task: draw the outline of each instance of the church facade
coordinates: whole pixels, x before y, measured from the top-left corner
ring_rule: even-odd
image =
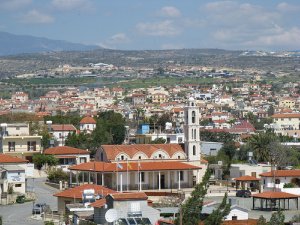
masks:
[[[76,183],[80,183],[78,176],[79,171],[87,176],[89,181],[97,184],[104,185],[117,191],[138,190],[153,190],[174,189],[192,188],[195,184],[200,182],[205,171],[206,165],[201,159],[200,139],[199,112],[199,108],[197,107],[194,99],[190,98],[187,105],[184,110],[185,114],[185,123],[184,127],[185,135],[185,144],[145,144],[123,145],[103,145],[97,150],[95,162],[84,163],[70,168],[76,174]]]

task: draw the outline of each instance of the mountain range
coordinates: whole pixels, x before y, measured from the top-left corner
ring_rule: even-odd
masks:
[[[5,32],[0,32],[0,56],[11,55],[21,54],[26,53],[52,52],[63,51],[86,51],[91,50],[98,49],[101,47],[94,45],[87,45],[75,43],[59,40],[52,40],[47,38],[37,37],[26,35],[17,35]]]

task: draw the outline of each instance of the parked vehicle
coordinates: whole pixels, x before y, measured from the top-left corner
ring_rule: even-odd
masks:
[[[38,203],[34,205],[32,210],[32,214],[42,214],[40,213],[44,212],[45,207],[46,209],[46,204],[44,203]]]
[[[25,195],[19,195],[18,197],[17,195],[16,202],[19,203],[24,203],[26,199]]]
[[[238,190],[236,193],[236,197],[242,197],[247,198],[251,197],[251,192],[248,190]]]

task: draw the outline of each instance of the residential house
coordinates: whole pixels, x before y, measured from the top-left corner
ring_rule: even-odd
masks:
[[[25,172],[25,168],[15,165],[1,165],[0,168],[0,194],[5,193],[13,192],[25,194],[26,190]]]
[[[77,131],[77,129],[71,124],[52,124],[51,126],[51,130],[53,137],[59,146],[63,146],[65,145],[65,141],[69,134],[76,133]]]
[[[292,136],[296,134],[297,134],[300,129],[300,113],[278,113],[280,114],[275,114],[272,116],[273,120],[273,126],[274,132],[279,134]]]
[[[85,132],[89,134],[93,132],[94,129],[95,131],[96,125],[96,121],[93,117],[87,116],[88,117],[84,117],[80,122],[80,132]]]
[[[17,156],[28,160],[31,161],[34,154],[38,154],[41,152],[42,146],[41,144],[42,136],[34,135],[30,135],[29,130],[29,124],[22,123],[10,124],[2,123],[1,126],[1,131],[2,129],[0,141],[1,139],[1,152],[8,155]]]
[[[67,204],[76,203],[82,203],[83,201],[83,194],[84,190],[94,190],[95,198],[101,198],[107,195],[112,193],[116,193],[116,191],[110,189],[103,186],[92,184],[82,184],[84,185],[77,186],[57,193],[53,195],[53,196],[57,197],[57,206],[58,212],[63,216],[66,212],[66,206]]]
[[[98,200],[90,205],[94,208],[94,222],[98,224],[104,224],[108,223],[106,215],[109,210],[117,213],[114,219],[117,223],[117,221],[122,222],[122,224],[156,224],[160,217],[160,211],[148,205],[148,200],[147,202],[148,197],[145,193],[141,192],[133,192],[129,193],[113,193],[109,194],[103,199]]]
[[[262,181],[262,186],[264,191],[271,191],[275,189],[276,190],[292,194],[300,195],[300,170],[275,170],[263,173],[260,174]],[[290,184],[294,186],[295,187],[291,188],[286,187],[285,189],[285,184]]]
[[[49,148],[44,151],[45,156],[46,155],[52,155],[56,158],[59,159],[58,167],[63,169],[67,171],[70,166],[77,165],[83,163],[89,162],[90,160],[90,153],[88,150],[84,150],[67,146],[58,146],[56,147]]]
[[[14,102],[19,102],[23,103],[28,102],[28,94],[24,92],[16,92],[16,93],[12,95],[11,100]]]
[[[139,105],[144,105],[146,101],[146,95],[142,94],[133,94],[132,97],[132,102],[134,106]]]
[[[28,166],[28,162],[27,160],[12,156],[3,154],[0,154],[0,171],[1,175],[0,180],[0,194],[3,192],[8,192],[8,187],[13,188],[14,191],[22,193],[25,193],[25,177],[27,177],[27,175],[31,175],[34,171],[30,170],[34,168]]]
[[[289,108],[294,109],[296,104],[296,101],[294,99],[290,98],[286,98],[279,101],[279,107],[282,108]]]

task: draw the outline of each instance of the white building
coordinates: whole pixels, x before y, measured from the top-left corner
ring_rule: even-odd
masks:
[[[273,189],[292,194],[300,195],[300,170],[274,170],[272,171],[260,174],[262,181],[262,186],[264,191],[272,191]],[[292,184],[295,186],[292,188],[284,188],[285,183],[286,184]]]
[[[92,133],[93,131],[96,127],[96,120],[94,118],[87,116],[88,117],[84,117],[80,122],[80,132]]]
[[[58,146],[63,146],[65,145],[65,141],[69,134],[76,133],[77,131],[77,129],[71,124],[55,124],[51,125],[51,130],[53,137],[58,144]]]
[[[291,132],[293,136],[295,132],[296,134],[300,129],[300,113],[285,113],[281,114],[275,114],[272,116],[273,120],[273,126],[275,133],[279,133],[283,135],[291,134]]]

